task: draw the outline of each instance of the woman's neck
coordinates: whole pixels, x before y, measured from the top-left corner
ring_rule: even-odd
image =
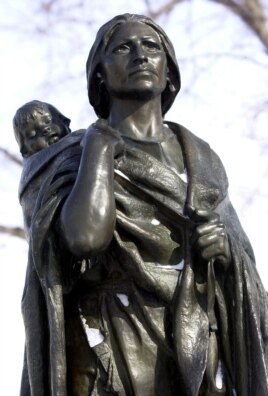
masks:
[[[144,139],[162,139],[164,134],[163,119],[161,109],[161,97],[160,95],[152,99],[145,101],[129,99],[126,98],[122,99],[113,97],[108,121],[111,126],[116,129],[123,135],[131,138],[143,140]]]

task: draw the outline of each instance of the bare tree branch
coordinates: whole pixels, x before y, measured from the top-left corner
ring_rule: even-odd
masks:
[[[268,21],[267,16],[265,13],[265,7],[260,0],[241,0],[243,1],[235,0],[211,0],[212,2],[217,3],[229,9],[233,13],[237,16],[253,31],[264,46],[266,51],[268,52]],[[146,0],[146,4],[148,8],[148,14],[151,18],[156,19],[164,14],[170,13],[177,4],[181,3],[188,0],[171,0],[165,3],[161,8],[156,11],[152,11],[148,0]]]
[[[242,19],[242,20],[256,35],[262,43],[268,52],[268,28],[267,17],[264,11],[264,7],[259,0],[245,0],[240,2],[233,0],[211,0],[214,2],[222,5],[228,8],[229,10]]]
[[[20,159],[15,155],[11,153],[6,149],[0,147],[0,152],[2,153],[9,159],[13,162],[21,166],[23,165],[23,161]]]
[[[161,16],[161,15],[170,13],[177,4],[181,3],[186,0],[170,0],[156,11],[154,11],[150,10],[149,3],[147,0],[146,2],[148,9],[148,16],[153,19],[156,19]]]
[[[24,230],[20,227],[16,227],[4,226],[0,225],[0,233],[4,233],[9,235],[19,237],[23,239],[26,239]]]
[[[203,59],[210,59],[229,58],[239,61],[246,61],[266,70],[267,70],[267,64],[266,64],[246,55],[232,52],[228,53],[228,52],[203,52],[193,57],[188,57],[183,61],[188,62],[194,62],[195,59],[198,58],[198,60]],[[267,100],[265,104],[267,110]]]

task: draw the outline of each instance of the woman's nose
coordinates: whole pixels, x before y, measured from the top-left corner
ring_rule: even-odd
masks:
[[[141,46],[137,46],[135,49],[134,53],[133,62],[136,64],[141,64],[145,62],[148,62],[148,58],[144,51],[144,50]]]

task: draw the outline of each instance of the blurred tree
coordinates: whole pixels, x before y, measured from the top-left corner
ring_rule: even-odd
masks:
[[[258,0],[208,0],[225,7],[231,12],[241,19],[242,21],[261,42],[264,46],[265,50],[268,55],[268,28],[267,5],[265,7],[264,2]],[[146,0],[146,4],[148,9],[148,14],[151,18],[156,19],[162,15],[167,13],[171,13],[178,4],[188,0],[172,0],[165,3],[159,8],[153,11],[151,4],[156,3],[149,0]]]
[[[136,3],[136,12],[143,12],[168,28],[171,23],[176,44],[177,37],[183,37],[184,44],[180,43],[176,45],[179,56],[179,63],[184,71],[184,86],[182,94],[191,98],[190,104],[207,101],[206,93],[200,93],[200,79],[204,79],[204,73],[213,73],[213,69],[218,70],[219,62],[230,57],[235,61],[234,66],[239,68],[242,62],[254,65],[254,74],[267,67],[268,43],[268,17],[267,6],[260,0],[184,0],[156,1],[145,0]],[[35,47],[33,67],[39,62],[37,83],[34,91],[38,98],[53,102],[57,99],[56,105],[63,103],[68,114],[75,114],[79,127],[94,118],[93,111],[89,110],[86,95],[84,65],[88,50],[98,27],[111,17],[111,11],[101,7],[99,1],[73,0],[66,2],[62,0],[40,0],[33,3],[28,0],[23,6],[10,6],[14,17],[0,21],[0,29],[19,39],[27,55],[29,42]],[[264,90],[254,97],[251,96],[244,107],[244,112],[239,114],[248,120],[248,128],[246,132],[250,138],[258,140],[264,153],[268,149],[263,134],[255,125],[261,122],[266,113],[268,101],[267,90]],[[222,32],[234,34],[228,45],[211,45],[211,34],[215,43]],[[232,31],[228,26],[231,13],[245,29],[236,27]],[[21,229],[2,226],[0,232],[5,232],[22,236]],[[5,148],[0,151],[9,160],[18,162],[18,157]],[[113,15],[127,8],[125,1],[114,5]],[[250,201],[248,196],[245,200],[246,207]],[[262,44],[257,49],[256,39]],[[82,97],[81,92],[85,93],[82,100],[76,100]],[[267,75],[263,85],[267,86]],[[204,45],[205,40],[208,45]]]
[[[24,235],[16,193],[21,167],[21,158],[12,136],[11,120],[17,108],[28,100],[37,99],[53,103],[65,114],[72,119],[72,130],[87,126],[96,118],[88,103],[85,74],[85,61],[97,30],[103,23],[117,14],[127,12],[146,14],[155,19],[167,32],[175,47],[182,75],[182,90],[168,117],[187,126],[205,140],[210,142],[222,158],[233,185],[232,198],[239,213],[251,232],[250,237],[264,263],[266,262],[266,225],[268,221],[267,199],[268,195],[268,143],[267,139],[268,121],[267,111],[268,105],[267,87],[268,83],[268,9],[266,0],[136,0],[132,3],[126,0],[114,0],[107,5],[99,0],[23,0],[2,0],[0,6],[1,57],[0,90],[1,113],[0,122],[0,162],[1,166],[0,181],[1,194],[0,213],[1,253],[6,249],[1,260],[0,295],[1,317],[6,319],[1,323],[0,336],[2,361],[0,394],[18,394],[21,364],[18,354],[22,359],[23,329],[19,329],[19,302],[27,256],[26,242],[21,240]],[[9,292],[10,280],[12,281],[12,297],[17,293],[16,301],[12,303]],[[12,336],[13,350],[3,351]]]

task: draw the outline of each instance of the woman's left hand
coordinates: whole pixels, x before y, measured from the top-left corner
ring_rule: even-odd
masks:
[[[231,261],[231,255],[228,237],[224,224],[220,220],[219,216],[217,213],[204,210],[196,210],[194,216],[196,221],[201,223],[196,226],[192,236],[192,240],[194,244],[194,249],[197,249],[199,254],[204,260],[208,261],[211,259],[215,259],[218,263],[222,265],[224,269],[227,269]]]

